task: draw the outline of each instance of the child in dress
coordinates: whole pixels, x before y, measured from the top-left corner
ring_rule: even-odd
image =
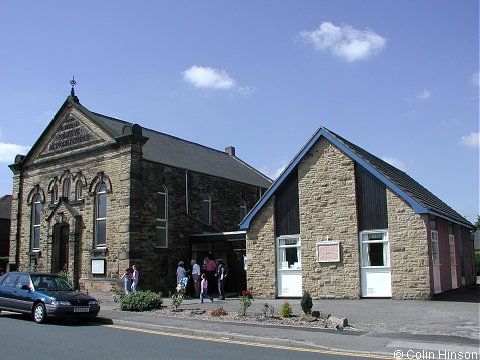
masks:
[[[203,303],[203,299],[205,298],[209,298],[213,304],[213,298],[212,296],[208,294],[208,280],[206,279],[206,275],[204,272],[201,276],[201,286],[200,299],[200,303]]]

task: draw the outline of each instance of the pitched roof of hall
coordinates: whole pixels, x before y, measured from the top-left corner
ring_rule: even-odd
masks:
[[[333,132],[324,127],[320,127],[298,153],[254,207],[247,215],[240,225],[240,229],[248,229],[251,220],[267,201],[275,192],[314,144],[322,137],[327,139],[341,150],[348,156],[371,173],[393,191],[407,202],[417,214],[430,214],[444,218],[455,223],[460,224],[473,229],[473,225],[461,215],[416,181],[407,174]]]
[[[260,187],[267,188],[272,184],[272,180],[236,156],[176,137],[150,129],[142,127],[142,135],[148,138],[148,140],[143,147],[143,158],[147,160],[178,168],[184,169],[231,180]],[[69,96],[62,107],[57,114],[56,117],[61,113],[63,108],[69,104],[73,105],[96,123],[114,138],[122,136],[125,126],[133,126],[132,123],[90,111],[81,104],[76,96]]]

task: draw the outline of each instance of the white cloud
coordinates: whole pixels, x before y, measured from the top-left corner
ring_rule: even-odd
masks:
[[[431,96],[431,92],[428,90],[424,89],[423,91],[417,94],[417,99],[424,100],[426,100],[430,98]]]
[[[476,148],[480,147],[480,134],[478,131],[477,133],[473,132],[468,135],[462,136],[460,140],[461,143],[469,147]]]
[[[14,163],[15,157],[18,154],[26,154],[30,148],[25,146],[13,144],[0,143],[0,162],[10,164]]]
[[[199,88],[226,89],[231,89],[237,87],[236,81],[225,71],[207,67],[198,66],[194,65],[182,73],[184,80],[189,83]]]
[[[288,164],[286,161],[281,161],[280,163],[280,167],[277,168],[272,171],[271,169],[263,169],[260,171],[270,178],[274,180],[276,180],[278,177],[285,169]]]
[[[317,30],[300,32],[299,35],[306,43],[311,43],[319,51],[329,51],[336,56],[340,57],[349,62],[366,59],[379,52],[386,46],[386,39],[369,29],[362,31],[356,29],[348,25],[340,27],[336,26],[329,22],[323,22]]]
[[[471,80],[472,84],[476,86],[480,86],[480,76],[479,72],[477,72],[473,74]]]
[[[399,169],[403,171],[405,171],[407,167],[405,163],[400,160],[396,159],[392,157],[384,156],[386,157],[382,157],[382,160]]]

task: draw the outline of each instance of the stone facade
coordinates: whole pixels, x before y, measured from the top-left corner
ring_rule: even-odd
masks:
[[[78,99],[69,97],[27,156],[18,156],[11,168],[13,172],[13,188],[9,267],[46,272],[59,272],[64,261],[70,280],[81,288],[105,291],[122,288],[120,277],[124,269],[135,264],[140,268],[141,288],[168,291],[176,287],[176,268],[179,260],[188,261],[190,256],[189,234],[238,230],[240,199],[244,200],[247,208],[251,208],[257,202],[263,187],[147,160],[143,157],[144,145],[148,140],[138,125],[124,125],[121,135],[115,136],[92,114],[78,104]],[[156,247],[157,194],[162,188],[168,193],[168,244],[166,248]],[[96,213],[97,191],[99,184],[106,185],[106,245],[101,247],[96,244]],[[37,195],[41,203],[39,248],[32,248],[33,228],[32,211]],[[212,224],[203,223],[200,216],[203,193],[211,195]],[[101,260],[100,271],[93,271],[92,260]],[[78,196],[77,182],[81,183],[82,197]],[[67,183],[71,184],[68,193],[63,193]]]
[[[362,297],[361,255],[357,205],[355,161],[325,137],[320,137],[295,164],[298,172],[298,191],[301,251],[301,271],[302,291],[308,291],[313,298],[357,298]],[[391,284],[391,299],[430,299],[433,295],[433,280],[429,222],[431,217],[427,214],[417,214],[403,198],[387,186],[386,195],[388,229],[374,229],[386,231],[388,238]],[[249,259],[247,274],[248,288],[258,297],[272,297],[278,294],[277,256],[275,226],[275,192],[271,196],[251,219],[247,233],[247,255]],[[442,270],[441,279],[443,292],[452,288],[452,277],[447,225],[454,229],[455,238],[456,267],[458,284],[462,282],[460,263],[460,241],[462,246],[465,270],[464,281],[471,283],[472,265],[472,245],[468,235],[468,229],[438,217],[439,246],[441,256]],[[317,261],[316,242],[327,239],[339,241],[340,261],[324,263]]]

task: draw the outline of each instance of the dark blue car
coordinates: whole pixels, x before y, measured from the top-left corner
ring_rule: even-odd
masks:
[[[67,281],[57,275],[39,273],[21,272],[10,272],[0,276],[0,311],[4,310],[28,314],[32,314],[33,320],[37,323],[43,323],[49,317],[77,317],[92,318],[98,315],[100,308],[97,300],[87,294],[74,290]]]

